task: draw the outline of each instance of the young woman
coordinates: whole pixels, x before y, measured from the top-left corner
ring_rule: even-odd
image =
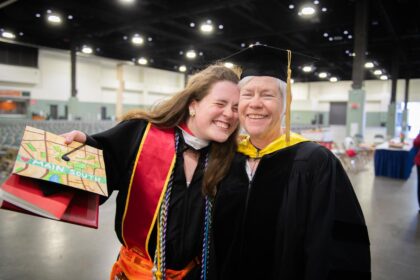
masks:
[[[212,201],[216,186],[227,172],[236,149],[236,143],[238,120],[237,109],[239,96],[238,77],[232,70],[220,65],[212,65],[191,77],[185,89],[149,112],[140,111],[126,115],[125,120],[110,130],[94,135],[88,136],[79,131],[73,131],[64,135],[69,143],[74,140],[103,149],[106,168],[109,193],[118,190],[115,230],[122,245],[119,257],[112,270],[111,279],[206,279],[208,267]]]

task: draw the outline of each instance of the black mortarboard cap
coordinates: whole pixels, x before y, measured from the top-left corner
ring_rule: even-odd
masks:
[[[240,67],[242,71],[241,78],[248,76],[269,76],[277,78],[286,82],[287,78],[288,59],[288,55],[290,51],[270,46],[259,44],[252,45],[223,59],[223,61],[230,62]]]

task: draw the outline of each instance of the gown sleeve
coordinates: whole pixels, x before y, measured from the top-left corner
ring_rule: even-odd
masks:
[[[305,279],[338,279],[342,280],[351,279],[356,279],[360,280],[371,279],[370,268],[370,254],[368,233],[362,211],[351,183],[339,160],[327,149],[319,148],[311,157],[308,163],[308,173],[312,173],[310,182],[311,190],[304,243],[305,267]]]
[[[129,178],[131,174],[132,168],[140,141],[147,125],[147,121],[135,119],[133,120],[123,121],[110,129],[94,135],[87,135],[87,139],[86,144],[97,148],[103,150],[107,179],[108,195],[111,195],[112,191],[121,189],[127,187]],[[101,203],[103,203],[106,199],[102,198]]]

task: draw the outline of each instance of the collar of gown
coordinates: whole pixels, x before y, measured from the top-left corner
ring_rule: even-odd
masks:
[[[186,130],[188,129],[184,129],[181,125],[177,127],[181,130],[183,138],[186,144],[191,147],[195,150],[199,150],[206,147],[210,144],[210,141],[201,139],[193,135]]]
[[[239,152],[249,157],[254,158],[260,158],[266,155],[285,148],[295,145],[299,143],[309,141],[309,140],[300,135],[295,133],[291,133],[289,142],[286,141],[286,135],[284,134],[279,137],[272,142],[264,148],[260,150],[255,147],[251,142],[249,136],[244,136],[242,141],[238,144],[238,152]]]

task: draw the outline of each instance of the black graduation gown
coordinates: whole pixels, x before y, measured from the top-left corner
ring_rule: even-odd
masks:
[[[203,234],[204,202],[201,189],[205,158],[208,148],[201,149],[199,161],[191,182],[187,188],[183,164],[182,149],[185,145],[180,132],[180,150],[177,152],[174,175],[174,180],[168,214],[168,223],[166,248],[166,266],[170,269],[181,270],[193,259],[201,256]],[[130,178],[139,146],[147,124],[145,120],[130,120],[125,121],[106,131],[88,137],[86,144],[103,149],[106,168],[108,191],[110,196],[113,190],[118,190],[116,215],[115,220],[115,230],[120,242],[124,245],[121,233],[123,217]],[[156,246],[156,224],[149,243],[148,251],[153,259]],[[200,266],[196,266],[184,279],[200,279]]]
[[[251,182],[250,183],[245,169],[247,156],[240,154],[236,155],[229,174],[221,183],[216,198],[214,216],[214,243],[219,279],[277,279],[281,280],[370,279],[370,259],[369,240],[367,230],[361,209],[351,184],[339,161],[330,151],[319,145],[312,142],[303,142],[293,146],[279,150],[262,158]]]

